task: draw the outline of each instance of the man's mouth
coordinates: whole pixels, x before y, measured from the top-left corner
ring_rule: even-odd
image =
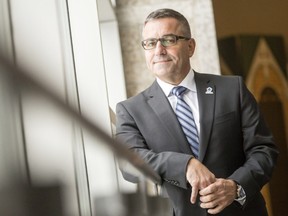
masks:
[[[160,59],[162,60],[157,60],[153,62],[154,64],[161,63],[165,63],[171,61],[171,59]]]

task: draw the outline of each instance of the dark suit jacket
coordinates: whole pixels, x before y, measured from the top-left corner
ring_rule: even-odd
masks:
[[[245,204],[242,208],[238,203],[234,202],[218,215],[245,215],[258,216],[267,214],[263,197],[260,192],[262,187],[271,177],[278,153],[274,144],[273,138],[261,118],[257,104],[253,96],[247,89],[241,78],[237,76],[223,76],[194,73],[199,104],[201,134],[199,160],[218,178],[230,178],[242,185],[246,193],[247,199]],[[189,145],[167,98],[156,81],[150,87],[138,95],[118,104],[116,110],[117,115],[116,138],[138,153],[163,179],[163,186],[166,190],[172,202],[174,210],[176,216],[184,216],[193,215],[198,216],[207,215],[206,211],[200,208],[198,204],[192,205],[190,201],[191,189],[186,181],[186,166],[192,155]],[[212,88],[212,92],[206,88]]]

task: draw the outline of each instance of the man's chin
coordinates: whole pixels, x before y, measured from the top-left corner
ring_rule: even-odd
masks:
[[[158,71],[154,71],[154,75],[160,79],[164,81],[165,80],[170,77],[173,76],[170,71],[168,73],[168,70],[156,70]]]
[[[171,65],[165,64],[156,64],[158,65],[154,65],[153,70],[155,73],[156,74],[164,74],[162,75],[170,73],[171,69]]]
[[[157,70],[155,71],[154,69],[154,74],[158,77],[164,77],[168,75],[168,74],[167,70]]]

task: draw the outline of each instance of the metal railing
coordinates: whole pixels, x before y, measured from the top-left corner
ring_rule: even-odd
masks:
[[[42,85],[26,73],[26,71],[16,67],[4,58],[0,56],[0,61],[1,69],[0,73],[4,73],[5,77],[12,81],[13,85],[21,91],[24,90],[31,90],[36,91],[55,104],[60,109],[64,111],[63,114],[66,115],[88,131],[94,136],[103,141],[103,145],[105,145],[114,153],[117,158],[126,160],[141,174],[139,183],[140,194],[129,195],[125,194],[120,194],[116,197],[104,198],[95,201],[98,202],[98,206],[105,206],[105,201],[109,203],[117,198],[117,201],[122,203],[121,207],[126,206],[121,215],[120,210],[108,213],[104,210],[103,212],[99,211],[97,215],[102,216],[118,216],[123,215],[127,216],[135,214],[136,209],[130,207],[136,204],[137,206],[141,205],[142,211],[139,209],[138,215],[150,215],[165,216],[169,207],[165,199],[164,203],[161,199],[157,199],[157,196],[148,198],[146,185],[147,179],[157,186],[161,184],[161,179],[159,175],[137,155],[132,152],[121,143],[114,139],[100,128],[85,117],[79,114],[79,112],[66,104],[61,98]],[[114,117],[113,116],[111,121],[115,121]],[[0,214],[1,212],[1,204],[0,206]],[[132,203],[130,206],[128,202]]]
[[[49,99],[61,109],[65,111],[63,113],[73,119],[83,127],[89,131],[93,135],[100,139],[112,150],[115,155],[128,161],[146,177],[152,181],[156,184],[160,184],[161,180],[160,176],[153,170],[138,156],[132,152],[127,149],[123,144],[109,136],[109,135],[87,118],[80,115],[77,111],[70,107],[58,96],[51,91],[40,84],[23,70],[14,66],[7,61],[2,57],[0,57],[0,63],[4,69],[3,72],[6,72],[6,75],[15,82],[16,87],[22,89],[28,89],[36,91],[41,94],[45,97]]]

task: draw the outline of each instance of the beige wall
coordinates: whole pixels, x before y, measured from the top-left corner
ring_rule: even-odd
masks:
[[[216,30],[218,38],[229,36],[237,34],[254,34],[281,35],[284,37],[286,46],[286,57],[288,61],[288,15],[287,11],[288,7],[288,0],[255,0],[251,1],[245,0],[240,1],[222,0],[214,0],[213,3],[215,22]]]

